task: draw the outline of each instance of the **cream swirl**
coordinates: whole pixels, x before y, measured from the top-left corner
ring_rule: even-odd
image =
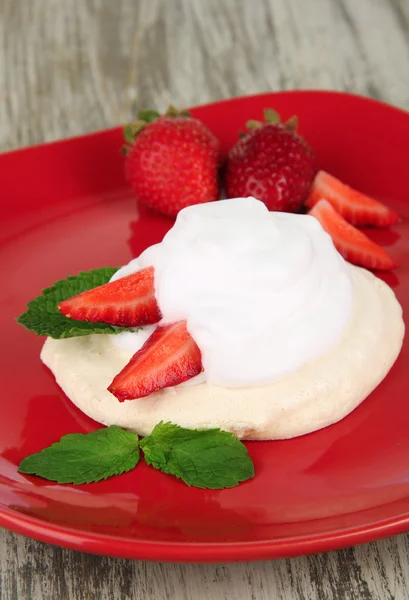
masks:
[[[201,349],[204,374],[198,380],[225,387],[241,387],[265,385],[277,380],[329,351],[341,338],[351,317],[354,297],[353,284],[346,264],[317,220],[309,216],[268,211],[263,203],[253,198],[239,198],[191,206],[180,212],[174,225],[161,242],[151,247],[116,273],[114,280],[148,266],[155,268],[155,293],[165,323],[186,319],[189,331]],[[138,350],[147,337],[141,333],[113,335],[115,343],[132,351]]]

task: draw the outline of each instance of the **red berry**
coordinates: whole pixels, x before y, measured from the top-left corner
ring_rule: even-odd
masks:
[[[281,123],[265,123],[257,127],[241,138],[229,152],[225,179],[227,198],[253,196],[265,203],[269,210],[292,212],[298,211],[306,197],[316,171],[316,162],[315,157],[307,142],[292,129]]]
[[[185,116],[162,116],[148,124],[136,135],[126,159],[126,174],[139,200],[153,209],[170,216],[176,216],[179,211],[189,205],[213,201],[219,199],[218,168],[220,142],[199,120]]]

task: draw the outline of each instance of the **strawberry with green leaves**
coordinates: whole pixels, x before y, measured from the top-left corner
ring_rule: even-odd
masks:
[[[228,198],[253,196],[264,202],[270,211],[298,212],[301,207],[308,193],[316,171],[316,161],[313,151],[305,140],[296,132],[297,122],[295,116],[285,123],[281,123],[279,115],[271,109],[265,109],[265,122],[250,121],[246,124],[249,130],[233,147],[228,154],[225,178],[226,193]]]
[[[158,112],[150,110],[141,111],[136,122],[125,127],[126,175],[139,201],[159,212],[173,217],[182,209],[190,205],[213,201],[219,198],[218,170],[220,143],[208,128],[200,121],[191,117],[187,111],[180,112],[170,106],[168,110],[162,117]]]

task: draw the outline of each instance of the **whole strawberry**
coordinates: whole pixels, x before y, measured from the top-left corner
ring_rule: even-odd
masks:
[[[316,159],[310,147],[304,139],[296,133],[297,119],[294,117],[282,125],[279,115],[271,109],[265,109],[265,123],[254,121],[248,121],[247,127],[250,131],[243,136],[229,152],[225,177],[226,194],[228,198],[253,196],[265,203],[269,210],[291,212],[295,212],[299,210],[308,193],[316,171]]]
[[[155,111],[140,111],[137,122],[125,127],[126,153],[126,174],[139,200],[153,209],[170,216],[176,216],[179,211],[189,205],[213,201],[219,198],[218,168],[219,154],[219,142],[205,125],[185,112],[179,112],[170,106],[168,110],[162,117]]]

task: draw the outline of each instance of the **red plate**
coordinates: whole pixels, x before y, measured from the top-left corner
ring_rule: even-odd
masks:
[[[88,432],[98,426],[70,404],[38,357],[42,341],[13,322],[27,302],[55,280],[93,267],[124,264],[150,244],[160,241],[172,222],[138,208],[124,179],[120,129],[116,129],[7,154],[0,157],[0,186],[2,202],[1,253],[2,284],[0,302],[2,319],[0,453],[0,525],[40,540],[90,552],[131,558],[179,561],[234,561],[290,556],[334,549],[409,530],[409,344],[407,339],[400,357],[385,381],[358,409],[339,423],[318,432],[288,441],[248,443],[248,449],[255,463],[256,478],[233,489],[218,491],[197,490],[141,464],[135,471],[104,482],[76,487],[55,484],[17,473],[19,460],[71,432]],[[340,93],[312,92],[287,92],[231,100],[201,107],[192,111],[220,137],[226,150],[235,140],[246,119],[261,117],[263,107],[273,106],[286,118],[297,112],[300,118],[300,130],[316,151],[321,167],[396,209],[404,219],[394,229],[369,233],[401,262],[398,270],[384,278],[394,289],[405,310],[409,308],[409,212],[407,170],[409,139],[409,114],[371,100]]]

